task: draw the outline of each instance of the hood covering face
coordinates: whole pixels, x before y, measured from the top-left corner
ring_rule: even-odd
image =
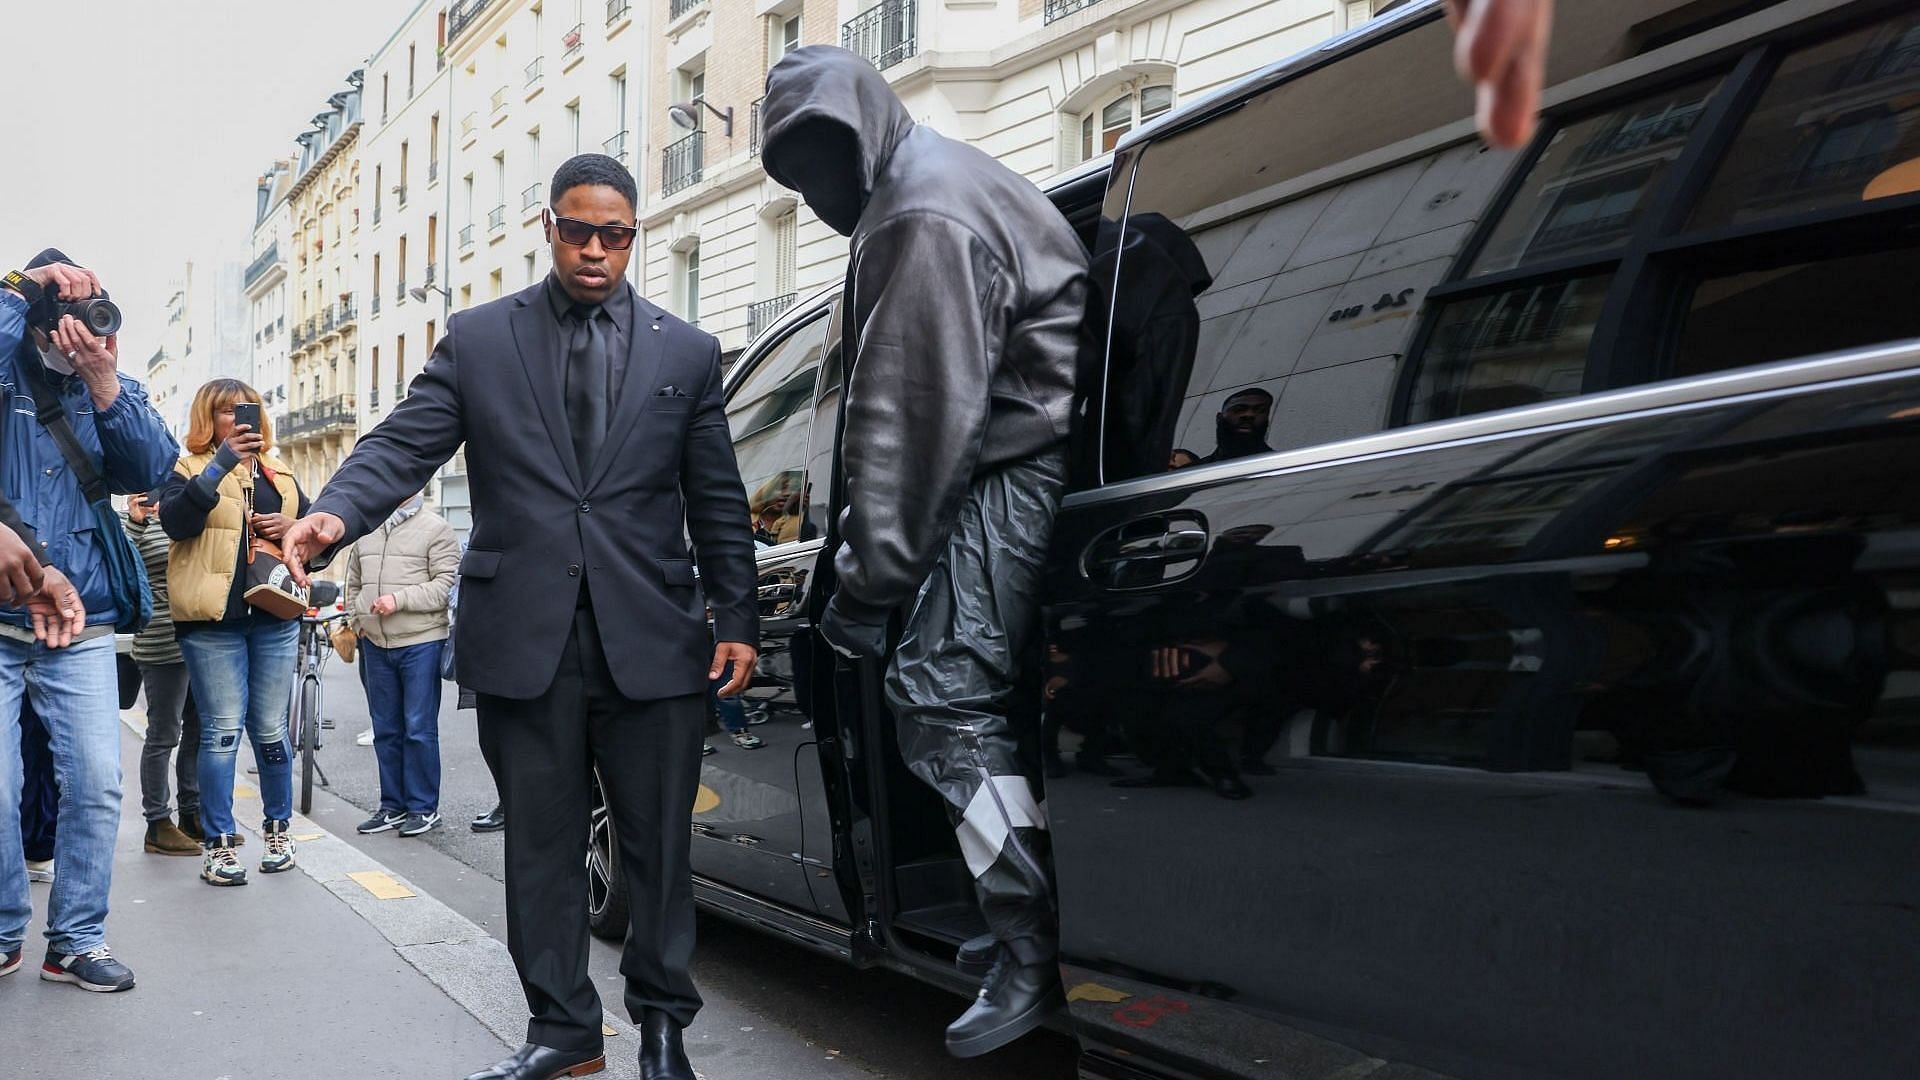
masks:
[[[788,54],[769,72],[762,114],[764,132],[763,165],[774,181],[800,193],[820,219],[842,234],[851,236],[897,148],[914,129],[914,122],[883,76],[864,59],[843,48],[813,45]]]

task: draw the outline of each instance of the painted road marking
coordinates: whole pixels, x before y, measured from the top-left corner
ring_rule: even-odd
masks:
[[[1092,982],[1086,982],[1075,985],[1068,991],[1067,999],[1070,1003],[1084,1001],[1108,1003],[1121,1003],[1129,1000],[1133,995]]]
[[[413,898],[416,894],[387,873],[376,871],[351,872],[347,876],[365,889],[377,899],[386,900]]]
[[[721,803],[721,799],[717,792],[703,783],[698,788],[693,809],[694,814],[708,813],[718,808]]]

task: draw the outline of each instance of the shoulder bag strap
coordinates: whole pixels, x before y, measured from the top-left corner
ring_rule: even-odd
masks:
[[[99,468],[79,442],[55,383],[42,366],[36,362],[19,366],[33,384],[37,420],[55,441],[89,502],[99,503],[110,498],[106,482]]]

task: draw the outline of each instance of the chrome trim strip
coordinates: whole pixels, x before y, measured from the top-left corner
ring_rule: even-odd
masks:
[[[712,912],[753,926],[775,931],[796,941],[843,959],[851,959],[852,931],[809,914],[763,900],[721,882],[695,874],[693,878],[696,899]]]
[[[1581,427],[1645,414],[1687,410],[1865,377],[1920,375],[1920,338],[1905,342],[1588,395],[1540,405],[1384,431],[1377,434],[1131,480],[1067,495],[1061,508],[1075,509],[1124,499],[1204,487],[1242,479],[1304,471],[1352,461],[1491,440],[1558,427]]]

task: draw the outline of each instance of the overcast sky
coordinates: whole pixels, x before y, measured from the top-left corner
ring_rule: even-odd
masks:
[[[137,377],[159,340],[159,323],[169,286],[190,257],[208,267],[224,258],[248,260],[256,178],[273,159],[298,152],[293,137],[399,25],[416,0],[0,0],[0,64],[10,100],[0,107],[0,155],[5,161],[0,204],[0,270],[16,268],[45,246],[59,246],[77,262],[95,269],[128,316],[121,343],[122,368]]]

